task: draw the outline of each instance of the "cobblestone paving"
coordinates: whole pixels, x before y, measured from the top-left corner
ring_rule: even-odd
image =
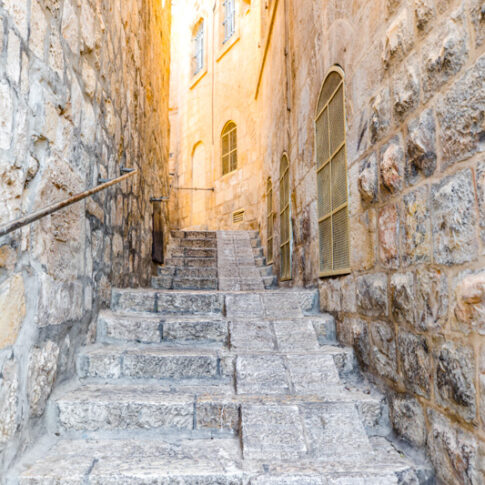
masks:
[[[265,290],[255,261],[248,233],[218,232],[217,236],[218,290],[113,290],[111,310],[99,314],[97,342],[84,348],[78,357],[77,377],[56,391],[49,404],[47,423],[48,434],[16,468],[6,483],[19,485],[50,484],[146,484],[351,485],[434,484],[432,469],[414,453],[411,461],[389,438],[387,404],[381,395],[360,377],[351,349],[340,347],[335,341],[335,325],[332,316],[317,313],[317,292],[313,290]],[[184,233],[186,241],[214,240],[213,233]],[[196,250],[198,243],[185,243]]]

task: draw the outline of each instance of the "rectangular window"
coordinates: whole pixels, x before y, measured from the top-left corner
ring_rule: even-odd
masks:
[[[197,29],[193,39],[194,46],[193,47],[194,54],[193,59],[193,76],[197,75],[204,67],[204,23],[205,22],[201,21]]]
[[[232,36],[235,32],[235,23],[236,19],[235,6],[235,0],[226,0],[223,2],[224,12],[224,19],[223,23],[224,27],[224,39],[223,43],[227,42]]]

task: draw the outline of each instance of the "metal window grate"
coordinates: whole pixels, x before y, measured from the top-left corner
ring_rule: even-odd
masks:
[[[228,122],[224,128],[221,135],[222,151],[222,175],[227,174],[237,169],[237,128],[234,122]]]
[[[267,183],[267,189],[266,193],[267,199],[267,263],[272,265],[273,261],[273,228],[274,224],[273,201],[273,191],[271,178],[268,178]]]
[[[291,231],[290,204],[290,186],[289,161],[286,154],[281,158],[280,169],[280,266],[280,279],[283,281],[291,279],[292,275],[291,266]]]
[[[244,221],[244,217],[245,211],[244,209],[236,211],[235,211],[232,216],[232,218],[233,224],[237,224],[242,222]]]
[[[329,74],[323,84],[318,103],[315,124],[315,138],[317,166],[318,212],[320,260],[320,277],[350,273],[350,249],[348,203],[347,174],[345,128],[345,102],[343,72],[338,68],[334,68]]]

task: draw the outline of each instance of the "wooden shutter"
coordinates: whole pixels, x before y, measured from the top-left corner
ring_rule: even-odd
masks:
[[[224,128],[221,136],[222,148],[222,176],[237,169],[237,126],[232,122],[228,122]]]
[[[291,230],[290,207],[290,192],[289,163],[288,158],[285,153],[281,159],[280,168],[280,279],[283,281],[291,279]]]
[[[320,277],[350,273],[350,254],[348,204],[347,173],[345,129],[345,105],[343,72],[336,68],[330,72],[323,85],[318,103],[315,124],[318,206],[319,242],[320,268]]]
[[[268,178],[267,183],[267,194],[266,192],[267,200],[267,263],[270,264],[273,262],[273,203],[272,199],[273,195],[272,183],[271,178]]]

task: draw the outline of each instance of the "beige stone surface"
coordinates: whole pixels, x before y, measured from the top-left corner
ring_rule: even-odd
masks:
[[[22,275],[15,274],[0,285],[0,349],[14,344],[16,340],[26,313],[24,286]]]

